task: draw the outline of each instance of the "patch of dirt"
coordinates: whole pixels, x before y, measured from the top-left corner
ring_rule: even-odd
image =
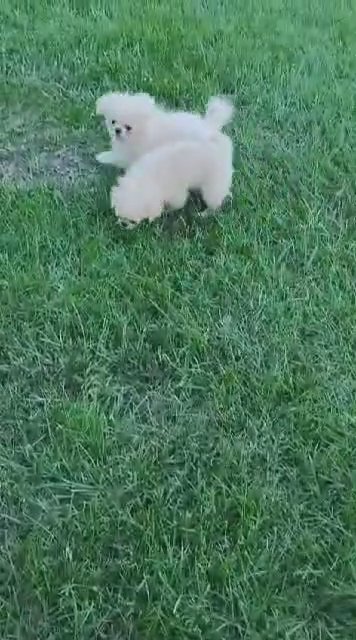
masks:
[[[70,184],[81,178],[87,178],[97,170],[97,165],[94,154],[90,155],[87,149],[77,146],[72,147],[66,146],[56,151],[47,149],[31,153],[25,145],[4,150],[0,150],[0,183],[27,188],[41,184],[59,184],[63,185]]]
[[[93,122],[83,122],[83,126],[70,126],[67,122],[57,121],[57,113],[50,113],[34,100],[35,108],[27,109],[22,105],[8,109],[0,106],[0,184],[12,185],[26,189],[44,184],[53,184],[65,186],[74,182],[79,179],[91,179],[98,171],[98,165],[95,158],[95,153],[105,145],[105,131],[98,126],[93,128]]]

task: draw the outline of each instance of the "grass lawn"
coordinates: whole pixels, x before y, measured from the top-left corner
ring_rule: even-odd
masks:
[[[0,638],[7,640],[348,640],[356,638],[356,112],[356,3],[346,0],[140,0],[2,0],[0,6],[1,67],[0,146],[0,425]],[[169,105],[202,110],[212,93],[233,94],[237,109],[231,132],[237,144],[233,201],[212,219],[198,219],[192,204],[186,214],[127,231],[116,226],[107,197],[115,174],[95,164],[94,154],[107,148],[107,135],[93,113],[96,97],[111,89],[147,90]]]

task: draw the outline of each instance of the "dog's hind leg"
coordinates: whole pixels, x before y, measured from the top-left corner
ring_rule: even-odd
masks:
[[[226,198],[231,195],[231,191],[232,171],[228,171],[223,166],[220,171],[214,176],[210,176],[210,179],[205,182],[201,187],[202,196],[208,208],[215,210],[221,207]]]
[[[225,186],[210,184],[212,185],[205,185],[202,191],[202,196],[208,208],[213,210],[217,209],[221,207],[225,199],[229,194],[229,190]]]
[[[188,198],[188,193],[189,192],[185,191],[183,192],[177,193],[174,197],[170,198],[168,204],[169,208],[176,210],[182,209],[185,205]]]

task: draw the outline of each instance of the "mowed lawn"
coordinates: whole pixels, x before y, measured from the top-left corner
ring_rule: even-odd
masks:
[[[0,638],[6,640],[343,640],[356,638],[356,110],[356,4],[346,0],[205,0],[60,0],[1,0],[0,207]],[[119,228],[109,207],[109,190],[116,173],[95,164],[94,154],[108,147],[107,133],[95,116],[95,99],[108,90],[146,90],[170,106],[203,110],[211,94],[233,95],[237,113],[230,129],[236,144],[233,198],[217,216],[200,220],[192,203],[185,212],[130,231]]]

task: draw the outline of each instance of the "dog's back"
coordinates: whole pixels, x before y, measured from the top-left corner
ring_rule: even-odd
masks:
[[[181,191],[192,189],[201,189],[205,184],[207,191],[216,190],[225,194],[222,198],[229,192],[231,185],[233,148],[231,140],[226,134],[217,133],[202,141],[197,140],[191,141],[181,141],[159,147],[146,154],[132,166],[129,172],[130,177],[134,178],[137,184],[145,184],[152,183],[159,187],[164,201],[169,201],[173,193],[177,194]]]
[[[137,222],[145,218],[153,219],[160,215],[165,205],[177,210],[184,205],[189,191],[195,189],[200,190],[208,207],[214,209],[219,208],[230,191],[232,178],[232,143],[229,137],[221,133],[216,133],[203,141],[182,141],[157,147],[143,156],[132,165],[124,177],[120,179],[119,185],[112,190],[112,205],[116,211],[118,216]]]

